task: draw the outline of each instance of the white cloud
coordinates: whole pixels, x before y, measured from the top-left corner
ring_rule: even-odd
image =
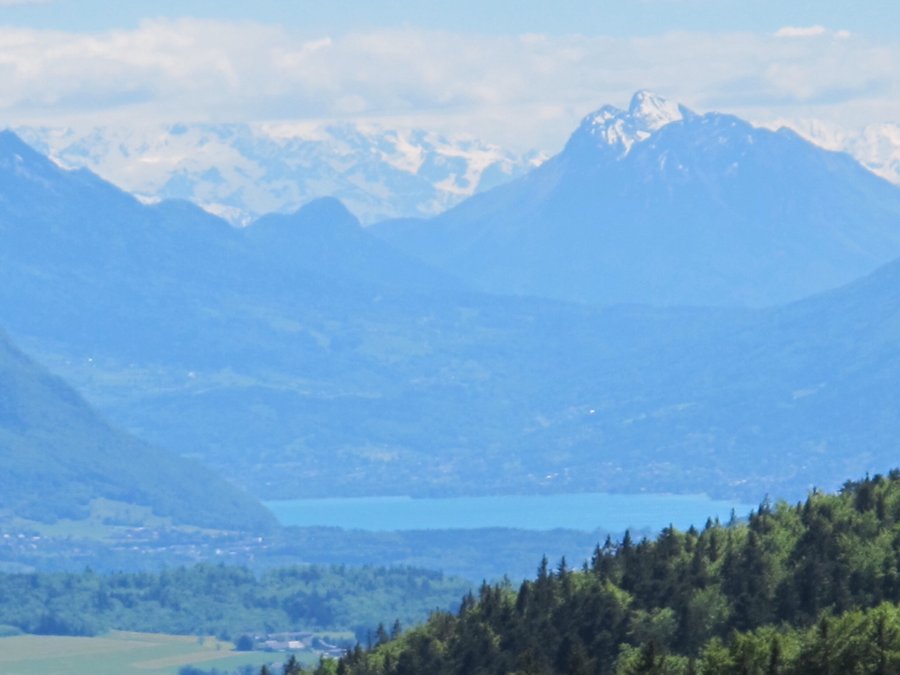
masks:
[[[785,26],[777,30],[774,34],[775,37],[782,38],[812,38],[826,36],[830,36],[837,39],[849,39],[852,35],[849,31],[844,29],[836,30],[831,30],[821,25],[814,25],[806,27]]]
[[[536,146],[552,152],[559,148],[580,117],[603,103],[625,104],[634,89],[649,88],[701,110],[719,109],[757,117],[856,118],[861,125],[876,119],[900,120],[900,50],[896,44],[873,44],[857,39],[795,40],[753,33],[715,34],[677,33],[641,38],[464,35],[409,27],[303,38],[275,25],[191,20],[143,21],[137,28],[90,35],[0,27],[0,116],[6,123],[72,125],[170,121],[262,121],[360,118],[454,132],[467,131],[518,150]]]
[[[775,32],[775,37],[786,38],[801,38],[822,36],[829,32],[823,25],[813,25],[815,26],[804,27],[786,26],[781,28]]]

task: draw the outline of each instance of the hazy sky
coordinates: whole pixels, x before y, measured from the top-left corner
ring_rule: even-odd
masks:
[[[407,0],[291,0],[216,1],[0,0],[0,123],[70,125],[167,121],[250,121],[365,118],[393,125],[416,125],[447,132],[466,132],[518,149],[534,147],[556,152],[582,116],[606,102],[624,106],[635,89],[648,88],[696,109],[733,112],[759,122],[815,119],[853,129],[876,122],[900,122],[900,3],[781,0],[667,0],[540,2],[535,0],[435,3]]]

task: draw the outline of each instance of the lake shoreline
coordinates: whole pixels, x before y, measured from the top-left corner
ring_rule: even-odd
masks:
[[[689,495],[644,493],[632,494],[608,493],[568,493],[552,495],[509,495],[478,497],[422,498],[407,496],[281,500],[264,502],[283,526],[332,527],[373,531],[398,531],[501,528],[547,531],[565,529],[587,532],[597,531],[622,532],[626,530],[658,530],[671,524],[681,529],[703,526],[708,518],[728,521],[733,513],[741,519],[757,506],[730,500],[715,500],[703,494]]]

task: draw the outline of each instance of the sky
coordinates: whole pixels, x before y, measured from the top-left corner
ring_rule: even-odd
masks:
[[[626,106],[633,91],[647,88],[699,111],[728,111],[759,123],[816,124],[853,131],[878,122],[900,123],[900,3],[748,0],[663,0],[539,2],[535,0],[435,3],[407,0],[293,0],[216,1],[0,0],[0,126],[38,125],[69,126],[187,122],[237,122],[361,120],[474,136],[517,150],[558,151],[581,117],[604,104]]]

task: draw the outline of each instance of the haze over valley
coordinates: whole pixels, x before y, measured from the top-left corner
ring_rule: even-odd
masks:
[[[552,16],[529,0],[513,16],[492,6],[458,9],[355,5],[347,15],[310,3],[227,7],[132,4],[115,8],[55,0],[0,4],[0,112],[0,545],[0,672],[230,674],[284,673],[791,673],[895,671],[900,665],[900,474],[900,194],[896,36],[863,12],[766,5],[749,14],[732,3],[654,3],[609,18],[588,2]]]
[[[429,221],[389,221],[366,228],[336,199],[317,199],[292,214],[266,216],[240,230],[184,201],[145,205],[87,172],[61,169],[8,132],[3,139],[5,232],[12,246],[3,267],[7,330],[55,371],[77,385],[111,420],[161,447],[199,459],[261,498],[629,491],[703,492],[752,501],[766,494],[802,495],[812,485],[827,486],[852,469],[874,471],[893,456],[893,389],[870,379],[867,363],[892,349],[894,255],[900,252],[900,189],[868,172],[848,157],[819,149],[791,134],[756,129],[732,117],[698,114],[640,91],[627,111],[607,106],[585,120],[560,156]],[[859,408],[852,432],[838,411],[850,401]]]

